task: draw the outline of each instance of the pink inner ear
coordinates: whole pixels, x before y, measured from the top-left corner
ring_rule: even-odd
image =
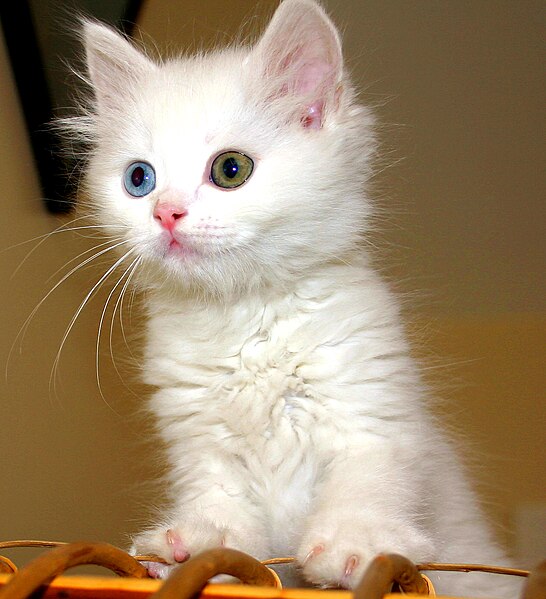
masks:
[[[321,129],[325,104],[324,93],[325,88],[330,83],[333,75],[331,65],[319,60],[302,65],[298,74],[296,86],[297,91],[305,96],[309,96],[312,100],[306,108],[302,119],[302,123],[305,128],[316,129]]]
[[[260,61],[259,69],[269,80],[266,88],[268,95],[271,99],[289,96],[293,99],[293,116],[299,119],[303,127],[313,129],[320,129],[324,123],[326,112],[335,107],[334,96],[342,74],[342,60],[340,43],[335,29],[322,9],[312,2],[302,1],[298,2],[283,2],[277,10],[272,21],[258,45],[256,55]]]
[[[297,91],[304,95],[311,95],[316,93],[328,80],[332,78],[332,67],[328,64],[319,60],[314,60],[316,61],[304,63],[299,69],[297,80]]]

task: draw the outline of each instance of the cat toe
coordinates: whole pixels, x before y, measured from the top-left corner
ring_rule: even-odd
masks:
[[[190,557],[190,553],[180,533],[174,528],[161,528],[151,531],[147,531],[139,535],[134,539],[134,543],[131,552],[134,555],[156,555],[168,564],[163,564],[156,562],[143,562],[146,566],[151,577],[156,578],[165,578],[168,573],[168,566],[186,561]]]
[[[341,579],[341,586],[345,588],[351,588],[352,576],[355,571],[360,563],[360,559],[358,555],[354,554],[349,557],[345,563],[344,573]]]
[[[159,563],[157,562],[151,562],[141,562],[146,567],[149,577],[155,579],[166,579],[171,573],[174,567],[173,565]]]
[[[176,530],[172,529],[168,529],[166,532],[166,537],[167,543],[171,548],[173,561],[180,563],[188,560],[191,556],[180,535]]]
[[[365,568],[366,559],[354,549],[342,548],[336,548],[326,543],[317,543],[308,551],[300,562],[304,577],[310,582],[325,588],[354,588],[362,576]]]
[[[170,565],[175,565],[187,561],[190,557],[208,549],[221,546],[225,535],[212,523],[207,521],[203,518],[195,518],[177,523],[171,523],[148,530],[136,536],[131,552],[132,554],[149,555],[156,555]],[[158,567],[159,578],[164,578],[164,572]],[[155,572],[149,572],[153,577]]]
[[[325,548],[323,544],[321,543],[314,547],[309,551],[305,557],[302,562],[302,567],[306,567],[304,566],[312,559],[323,552]]]

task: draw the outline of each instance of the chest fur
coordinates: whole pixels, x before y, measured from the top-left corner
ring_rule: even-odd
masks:
[[[411,369],[404,356],[405,347],[389,307],[389,300],[380,286],[354,284],[355,276],[346,281],[324,276],[319,282],[313,281],[293,294],[274,299],[255,298],[232,304],[201,304],[196,301],[155,301],[150,304],[145,373],[146,381],[160,390],[154,395],[154,408],[162,428],[170,430],[171,440],[196,436],[195,431],[200,430],[237,450],[238,444],[252,444],[256,451],[282,456],[293,447],[328,447],[330,452],[338,452],[363,432],[376,430],[384,414],[396,419],[401,406],[407,411],[411,402],[395,399],[411,392],[408,375]]]
[[[179,313],[163,314],[151,319],[147,351],[146,381],[157,387],[176,389],[180,394],[180,411],[184,410],[184,395],[188,402],[187,406],[193,413],[198,399],[202,392],[209,410],[222,415],[232,427],[246,433],[257,432],[263,433],[286,420],[296,419],[304,406],[310,407],[309,399],[314,399],[312,389],[302,374],[307,352],[298,347],[298,327],[286,320],[267,322],[255,315],[214,313],[194,315],[187,323],[187,315]]]
[[[317,377],[309,374],[328,358],[317,358],[317,351],[323,345],[326,326],[314,306],[301,301],[286,301],[273,305],[242,305],[228,310],[209,306],[184,310],[175,308],[155,312],[150,319],[146,355],[146,381],[158,388],[154,402],[159,419],[176,420],[180,425],[214,431],[224,444],[251,444],[257,452],[266,451],[273,465],[292,447],[305,450],[308,445],[322,442],[316,436],[332,437],[332,426],[339,427],[341,414],[332,419],[332,403]],[[179,430],[181,437],[189,432]]]

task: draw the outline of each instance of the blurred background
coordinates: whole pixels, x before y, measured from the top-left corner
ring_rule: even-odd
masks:
[[[380,247],[379,260],[386,275],[405,298],[409,331],[426,378],[438,396],[438,412],[460,440],[487,511],[520,566],[529,566],[546,556],[545,280],[544,125],[543,2],[528,0],[331,0],[323,2],[344,34],[346,60],[365,103],[373,105],[380,124],[382,164],[374,180],[374,192],[385,216],[373,242]],[[138,299],[128,298],[123,307],[124,340],[118,318],[110,336],[111,302],[97,356],[97,334],[103,306],[111,288],[101,289],[82,311],[57,356],[74,313],[108,263],[107,256],[69,276],[58,288],[53,288],[99,241],[85,232],[47,234],[74,219],[74,213],[64,213],[77,176],[59,177],[62,168],[52,149],[54,141],[42,125],[53,114],[65,114],[76,83],[64,63],[76,60],[73,13],[78,9],[113,23],[147,44],[169,52],[210,46],[257,35],[277,5],[277,0],[222,2],[215,0],[146,0],[142,2],[39,0],[1,3],[3,36],[0,40],[0,171],[2,210],[0,223],[0,539],[103,540],[126,548],[130,534],[140,529],[162,493],[154,479],[161,467],[143,408],[148,390],[138,385]],[[18,550],[8,554],[20,565],[34,553]]]

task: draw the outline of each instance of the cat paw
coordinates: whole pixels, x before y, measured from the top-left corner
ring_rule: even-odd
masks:
[[[299,555],[299,562],[305,579],[314,584],[326,588],[354,588],[362,576],[369,558],[361,547],[343,547],[324,542],[319,542],[307,551],[305,555]]]
[[[298,561],[305,579],[313,584],[326,588],[338,587],[352,589],[358,584],[371,560],[380,553],[401,553],[413,561],[429,560],[433,554],[431,543],[421,532],[405,525],[396,526],[392,524],[382,526],[378,524],[363,526],[353,521],[336,524],[329,529],[324,523],[316,532],[309,531],[298,551]]]
[[[212,523],[202,519],[196,519],[190,522],[186,522],[168,527],[160,527],[146,531],[134,538],[131,553],[135,555],[155,555],[164,560],[166,564],[155,562],[143,562],[152,578],[167,578],[175,566],[186,561],[193,555],[212,548],[221,546],[225,544],[225,534]]]

